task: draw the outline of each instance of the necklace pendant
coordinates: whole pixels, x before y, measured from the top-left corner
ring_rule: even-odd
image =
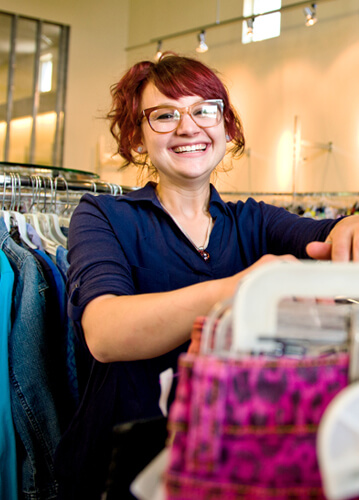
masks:
[[[210,258],[210,254],[206,251],[202,249],[198,249],[198,251],[203,259],[204,261],[208,261]]]

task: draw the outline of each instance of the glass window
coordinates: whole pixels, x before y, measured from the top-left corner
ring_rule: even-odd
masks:
[[[53,23],[0,11],[0,161],[48,165],[61,167],[63,158],[64,116],[69,27]]]
[[[242,43],[249,43],[263,40],[279,36],[280,35],[281,19],[281,12],[273,12],[281,8],[281,0],[244,0],[243,16],[251,19],[243,22]],[[269,14],[265,14],[268,12],[272,12]]]

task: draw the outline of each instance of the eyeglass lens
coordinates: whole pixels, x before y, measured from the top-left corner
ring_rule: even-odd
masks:
[[[204,128],[212,127],[216,125],[221,121],[222,115],[222,108],[219,102],[212,101],[202,101],[204,102],[197,103],[189,107],[188,111],[193,120],[199,127]],[[170,106],[154,109],[149,115],[149,121],[152,128],[158,132],[169,132],[176,129],[181,119],[181,111],[175,107]]]

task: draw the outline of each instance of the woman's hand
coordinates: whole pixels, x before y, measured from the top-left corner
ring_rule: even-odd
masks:
[[[359,261],[359,215],[352,215],[354,216],[347,217],[338,222],[329,234],[325,242],[319,242],[315,241],[308,244],[306,249],[309,256],[314,259],[323,260],[329,260],[346,262],[351,260],[355,261]]]

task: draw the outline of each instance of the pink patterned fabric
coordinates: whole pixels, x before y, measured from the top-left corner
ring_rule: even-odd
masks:
[[[250,357],[240,360],[225,360],[210,356],[198,356],[187,353],[181,356],[179,363],[179,380],[175,401],[170,410],[169,427],[175,434],[170,453],[170,464],[166,474],[167,500],[262,499],[300,499],[323,498],[315,445],[317,427],[325,409],[334,396],[348,384],[348,354],[338,354],[299,360],[288,358],[269,359],[264,357]]]

